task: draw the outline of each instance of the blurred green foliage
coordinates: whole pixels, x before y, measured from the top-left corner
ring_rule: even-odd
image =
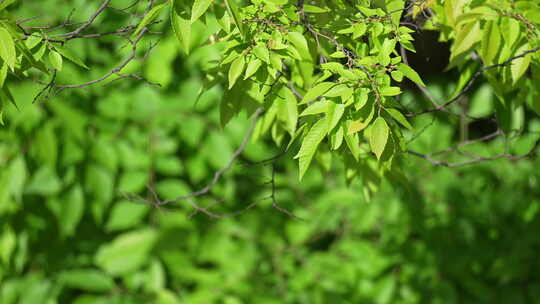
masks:
[[[199,61],[217,55],[212,48],[197,49],[189,58],[179,56],[175,40],[169,35],[163,39],[147,62],[139,64],[149,79],[164,84],[160,89],[141,82],[119,81],[102,88],[66,91],[56,98],[36,104],[31,103],[41,86],[23,81],[12,89],[21,109],[7,108],[6,125],[0,131],[0,304],[68,303],[83,304],[114,303],[263,303],[540,303],[539,237],[540,184],[539,160],[501,161],[454,169],[437,168],[422,160],[408,159],[408,181],[400,185],[386,184],[368,204],[360,193],[361,179],[347,187],[339,161],[333,161],[331,170],[313,170],[299,185],[296,166],[291,156],[279,159],[276,164],[277,202],[303,219],[297,220],[273,208],[270,201],[260,199],[268,195],[271,170],[268,166],[244,166],[240,161],[208,196],[196,201],[205,207],[217,203],[211,210],[225,215],[257,202],[257,206],[228,219],[214,219],[194,211],[187,200],[160,208],[129,201],[127,194],[149,195],[145,185],[152,184],[161,198],[168,199],[202,188],[228,160],[247,130],[247,117],[239,117],[221,130],[217,103],[222,90],[214,89],[196,102],[196,92],[201,88]],[[443,121],[420,118],[415,122],[422,131],[410,144],[418,152],[448,147],[454,130]],[[92,73],[99,74],[117,63],[114,41],[100,46],[95,40],[80,41],[79,54],[94,66]],[[243,155],[243,161],[259,161],[279,153],[271,142],[252,143]],[[60,20],[72,7],[60,1],[48,0],[42,4]],[[471,111],[479,116],[493,111],[481,104],[489,92],[480,86]],[[469,151],[480,154],[504,149],[505,142],[496,141],[471,146]],[[46,9],[29,5],[20,11],[28,17]],[[69,79],[83,79],[88,76],[73,68]],[[532,119],[528,128],[539,132],[538,122]],[[444,81],[432,90],[448,87]],[[522,144],[525,151],[534,140]]]

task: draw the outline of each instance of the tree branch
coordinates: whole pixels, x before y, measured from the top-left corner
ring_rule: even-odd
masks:
[[[252,122],[238,149],[234,152],[232,156],[229,160],[227,164],[221,169],[215,172],[213,178],[210,183],[198,191],[188,194],[176,197],[177,198],[161,201],[156,204],[160,206],[200,196],[205,195],[211,192],[212,188],[218,183],[223,174],[227,172],[244,151],[252,135],[258,120],[263,113],[263,109],[259,108],[254,113]]]

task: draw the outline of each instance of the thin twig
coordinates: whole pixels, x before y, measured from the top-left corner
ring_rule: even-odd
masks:
[[[91,17],[79,27],[76,29],[74,31],[58,35],[61,37],[66,37],[64,38],[69,39],[72,37],[78,36],[79,34],[85,30],[91,25],[92,25],[96,18],[107,8],[109,3],[110,3],[110,0],[104,0],[99,7]]]
[[[258,108],[253,115],[253,119],[251,124],[239,147],[233,154],[226,165],[221,169],[215,172],[213,178],[210,183],[198,191],[171,199],[158,202],[159,205],[164,205],[200,196],[205,195],[211,192],[212,188],[218,183],[223,174],[230,170],[230,169],[246,148],[255,129],[256,124],[263,112],[263,108]]]

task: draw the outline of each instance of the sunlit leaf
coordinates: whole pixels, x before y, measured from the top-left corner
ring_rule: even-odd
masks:
[[[239,77],[244,71],[245,63],[245,57],[243,56],[239,56],[238,58],[231,63],[228,74],[229,85],[228,88],[231,89],[234,85]]]
[[[384,96],[395,96],[400,94],[401,92],[400,88],[398,87],[384,87],[380,89],[380,94]]]
[[[324,113],[326,112],[330,103],[331,102],[325,101],[320,101],[318,102],[314,102],[303,111],[301,112],[300,116],[312,115]]]
[[[4,9],[8,6],[16,2],[18,0],[5,0],[1,2],[0,3],[0,11]]]
[[[511,66],[511,72],[514,85],[523,75],[527,70],[531,62],[532,56],[532,54],[527,54],[522,57],[516,59],[512,61]],[[525,43],[525,44],[518,48],[515,53],[517,55],[515,56],[522,55],[525,51],[530,49],[529,43]]]
[[[385,120],[381,117],[377,117],[373,123],[371,127],[371,132],[369,140],[371,149],[374,153],[379,160],[385,148],[388,139],[389,133],[389,129],[387,124]]]
[[[492,64],[498,53],[501,41],[501,35],[498,24],[495,22],[487,22],[484,30],[482,42],[481,54],[485,64]]]
[[[84,62],[74,55],[72,54],[70,50],[66,48],[59,45],[54,45],[54,49],[62,56],[66,58],[76,64],[86,69],[90,69],[89,68]]]
[[[75,230],[77,226],[82,218],[84,210],[84,195],[80,186],[81,185],[76,185],[71,189],[69,190],[66,196],[63,201],[63,205],[60,210],[59,223],[60,231],[63,236],[71,236],[75,234]]]
[[[334,86],[335,86],[335,83],[331,82],[322,82],[309,89],[304,96],[300,104],[304,104],[312,101],[316,99],[321,96]]]
[[[49,53],[49,61],[53,68],[57,70],[57,71],[61,71],[62,69],[62,62],[63,64],[62,56],[57,52],[53,50],[50,50]]]
[[[185,53],[189,55],[191,48],[191,23],[188,19],[183,17],[179,14],[178,9],[176,3],[177,1],[175,0],[171,6],[171,10],[170,14],[172,29],[181,45],[182,45]]]
[[[145,16],[138,25],[137,27],[131,36],[133,38],[137,37],[141,32],[145,28],[158,17],[161,10],[162,9],[167,5],[168,5],[168,1],[164,3],[160,4],[153,7]]]
[[[404,76],[408,78],[415,83],[424,87],[426,86],[417,72],[408,65],[401,62],[398,66],[398,71],[400,71]]]
[[[301,180],[307,170],[318,147],[321,142],[324,138],[326,134],[327,126],[327,121],[325,117],[316,122],[311,128],[302,141],[302,145],[299,152],[296,157],[300,158],[299,159],[299,179]]]
[[[0,26],[0,58],[3,59],[12,70],[15,68],[16,54],[15,45],[10,33],[4,27]]]
[[[390,114],[390,115],[402,125],[408,129],[411,130],[413,129],[412,125],[409,123],[405,117],[401,112],[394,108],[385,108],[385,111]]]
[[[309,49],[306,38],[305,39],[304,35],[298,32],[289,32],[287,35],[287,39],[293,44],[298,51],[301,56],[302,60],[311,60],[311,55],[309,51]]]
[[[195,0],[192,7],[191,16],[191,23],[192,23],[197,20],[207,11],[211,4],[212,4],[213,0]]]
[[[337,104],[333,102],[329,102],[329,106],[327,107],[326,116],[328,123],[327,133],[330,133],[336,126],[340,121],[343,115],[345,110],[345,106],[342,104]]]
[[[243,38],[245,35],[244,26],[241,19],[238,7],[234,0],[225,0],[226,7],[229,14],[231,16],[241,35]]]
[[[463,53],[471,49],[475,43],[479,41],[482,37],[482,33],[480,27],[480,22],[473,22],[475,23],[470,23],[463,26],[458,32],[452,47],[452,53],[451,57],[454,58]]]
[[[310,13],[325,13],[329,11],[326,9],[315,6],[314,5],[304,4],[303,9],[305,12]]]
[[[103,292],[111,290],[115,285],[113,279],[109,276],[101,271],[97,269],[87,268],[81,269],[72,269],[61,272],[58,277],[58,280],[68,287],[76,289],[93,292]]]
[[[287,130],[291,136],[294,136],[296,129],[298,118],[298,113],[297,102],[296,98],[289,88],[283,87],[279,92],[280,98],[275,101],[278,102],[278,113],[277,118],[285,124]]]
[[[111,243],[104,243],[98,250],[95,256],[95,263],[106,272],[113,275],[119,275],[128,273],[138,269],[148,261],[148,256],[157,238],[157,232],[151,229],[141,229],[132,231],[118,236]]]
[[[243,79],[245,80],[249,78],[255,74],[261,66],[262,65],[262,61],[256,57],[248,62],[245,72],[244,78]]]
[[[253,52],[258,58],[266,63],[270,63],[270,58],[268,49],[265,45],[261,44],[257,44],[253,49]]]

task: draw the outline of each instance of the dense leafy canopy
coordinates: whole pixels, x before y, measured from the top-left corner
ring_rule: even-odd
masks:
[[[195,0],[153,1],[75,1],[46,0],[33,2],[0,0],[0,133],[0,303],[439,303],[534,303],[540,301],[539,263],[537,258],[540,203],[538,157],[521,158],[535,150],[540,134],[540,38],[540,7],[536,1],[476,0],[379,1]],[[424,32],[433,31],[451,48],[443,79],[425,76],[412,62]],[[257,117],[253,140],[242,152],[240,162],[277,161],[253,166],[235,165],[206,196],[161,206],[151,204],[197,191],[227,165],[250,128],[245,123],[251,115]],[[468,134],[475,122],[495,128],[493,133]],[[520,160],[484,163],[499,158]],[[21,20],[44,14],[43,19]],[[138,81],[116,81],[131,77]]]
[[[221,122],[223,126],[241,111],[251,113],[260,108],[266,110],[253,137],[258,138],[269,131],[277,145],[298,150],[300,179],[305,174],[316,154],[332,151],[329,155],[342,157],[349,171],[348,177],[367,175],[385,176],[389,172],[400,172],[401,160],[408,151],[406,137],[416,129],[409,119],[427,113],[444,110],[463,97],[477,78],[482,76],[487,79],[498,101],[494,105],[498,127],[506,137],[524,131],[522,126],[516,126],[514,114],[527,104],[534,110],[539,110],[538,75],[540,41],[538,27],[540,8],[534,1],[467,1],[459,0],[437,1],[314,1],[310,2],[281,0],[225,1],[203,0],[199,1],[173,0],[150,6],[137,25],[129,29],[131,42],[134,46],[165,11],[167,5],[172,28],[186,54],[199,47],[211,45],[220,53],[220,58],[210,57],[204,63],[207,79],[202,94],[217,84],[222,84],[227,88],[220,105]],[[50,37],[44,32],[34,28],[26,29],[13,20],[5,19],[0,27],[2,65],[0,83],[4,103],[8,100],[14,103],[8,84],[3,85],[8,71],[17,75],[29,76],[31,68],[39,70],[53,78],[40,95],[47,91],[58,92],[78,85],[57,85],[55,75],[62,70],[64,58],[86,69],[86,64],[63,46],[85,29],[85,25],[71,32]],[[426,86],[420,75],[408,65],[406,52],[415,52],[413,33],[420,28],[438,31],[443,41],[451,41],[451,52],[448,68],[461,71],[458,82],[449,98],[431,110],[415,105],[422,111],[413,113],[401,103],[402,91],[400,84],[406,78],[422,88]],[[126,65],[121,65],[106,77],[119,73]],[[6,1],[3,10],[14,1]]]

